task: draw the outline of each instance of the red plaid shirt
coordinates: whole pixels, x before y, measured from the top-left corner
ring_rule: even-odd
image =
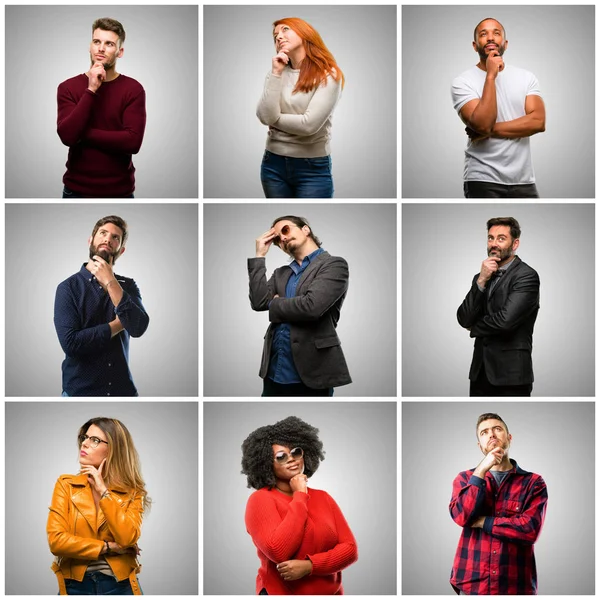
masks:
[[[547,488],[542,476],[522,470],[512,458],[513,467],[499,485],[489,470],[483,479],[473,475],[474,469],[462,472],[454,479],[452,497],[449,507],[452,518],[463,529],[455,556],[450,582],[457,593],[502,595],[537,594],[537,577],[533,545],[538,538],[543,524],[547,500]],[[470,525],[480,516],[485,516],[484,528],[474,528]]]

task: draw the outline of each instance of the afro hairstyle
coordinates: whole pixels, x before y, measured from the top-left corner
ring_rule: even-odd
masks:
[[[242,445],[242,469],[241,473],[247,475],[247,487],[257,489],[265,487],[274,487],[276,483],[273,467],[273,443],[290,448],[301,447],[304,453],[304,474],[310,477],[317,471],[321,460],[325,459],[322,443],[318,436],[318,429],[314,427],[295,416],[290,416],[274,424],[261,427],[252,432],[244,441]]]

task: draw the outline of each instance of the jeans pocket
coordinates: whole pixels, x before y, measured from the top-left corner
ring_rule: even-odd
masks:
[[[271,154],[268,150],[265,150],[264,154],[263,155],[263,162],[268,162],[270,158]]]
[[[309,167],[314,170],[318,170],[330,172],[331,168],[331,156],[324,156],[326,157],[309,158],[305,159]]]

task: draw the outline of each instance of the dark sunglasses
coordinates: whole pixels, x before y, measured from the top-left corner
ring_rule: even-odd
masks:
[[[303,457],[303,452],[302,448],[297,447],[290,450],[289,454],[283,451],[277,452],[274,457],[275,461],[281,464],[287,463],[288,457],[290,457],[296,460]]]
[[[280,236],[282,234],[287,236],[290,232],[291,231],[291,227],[294,227],[301,228],[296,225],[284,225],[281,229],[280,234],[276,236],[273,240],[273,243],[277,246],[279,246],[281,241]]]

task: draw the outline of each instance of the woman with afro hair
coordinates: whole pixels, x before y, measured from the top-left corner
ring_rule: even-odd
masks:
[[[261,595],[322,595],[343,594],[341,571],[356,561],[358,557],[356,541],[338,505],[325,491],[309,488],[306,481],[315,473],[324,457],[323,445],[318,436],[318,429],[293,415],[272,425],[263,426],[252,432],[242,444],[242,473],[247,476],[248,487],[256,490],[248,499],[245,516],[246,527],[256,547],[261,562],[256,582],[256,594]]]

